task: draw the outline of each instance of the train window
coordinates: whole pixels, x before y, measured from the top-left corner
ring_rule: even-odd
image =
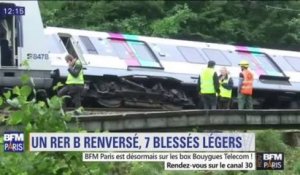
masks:
[[[96,49],[93,44],[88,37],[84,36],[79,36],[79,37],[86,49],[89,54],[98,54],[97,50]]]
[[[197,63],[206,63],[206,61],[203,57],[199,52],[198,50],[197,52],[197,49],[191,47],[179,46],[177,47],[180,52],[188,62]]]
[[[99,38],[95,37],[89,37],[90,41],[92,42],[96,49],[98,53],[98,54],[102,55],[111,56],[116,56],[116,55],[110,43],[110,40],[106,39]]]
[[[260,53],[252,53],[253,57],[257,60],[256,61],[260,66],[268,75],[279,76],[283,76],[283,75],[276,65],[270,60],[266,54]]]
[[[121,59],[131,59],[132,57],[127,48],[129,46],[125,46],[127,45],[124,41],[114,40],[110,40],[110,42],[113,48],[117,54]]]
[[[65,49],[64,49],[59,41],[59,40],[56,39],[55,35],[46,35],[46,38],[47,42],[46,42],[48,45],[48,47],[51,53],[62,53],[66,52]]]
[[[285,59],[294,69],[295,70],[299,72],[300,72],[300,57],[296,57],[284,56]]]
[[[279,76],[283,76],[282,72],[279,69],[270,59],[266,54],[262,53],[243,52],[239,52],[238,50],[238,53],[240,60],[247,60],[250,64],[250,68],[255,71],[260,75],[266,75]]]
[[[252,54],[248,52],[237,52],[238,54],[239,61],[237,63],[237,67],[239,63],[239,62],[243,60],[247,60],[249,62],[250,66],[250,67],[252,70],[256,70],[258,69],[257,64],[254,63],[252,56]]]
[[[159,59],[161,60],[181,62],[185,62],[185,60],[181,53],[179,51],[176,47],[176,46],[160,44],[152,44],[152,47]],[[161,54],[162,53],[164,54]]]
[[[209,49],[205,48],[206,49],[202,49],[202,50],[206,55],[209,59],[210,60],[211,60],[215,61],[217,65],[224,65],[228,66],[231,65],[231,64],[225,56],[220,50],[213,49]]]
[[[154,56],[150,51],[148,47],[147,47],[145,43],[141,42],[140,42],[131,41],[129,42],[130,44],[133,48],[135,52],[135,55],[140,59],[148,61],[156,61]]]

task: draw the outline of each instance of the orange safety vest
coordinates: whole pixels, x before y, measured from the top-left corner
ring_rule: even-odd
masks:
[[[252,95],[253,91],[253,75],[249,70],[245,70],[242,72],[244,79],[242,83],[241,92],[241,93],[245,95]]]

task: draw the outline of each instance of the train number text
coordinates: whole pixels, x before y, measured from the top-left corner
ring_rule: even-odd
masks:
[[[28,53],[27,55],[27,59],[40,60],[48,60],[49,59],[49,55],[47,54],[40,54],[32,53]]]

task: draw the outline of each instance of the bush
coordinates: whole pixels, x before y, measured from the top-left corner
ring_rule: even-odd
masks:
[[[267,152],[286,152],[287,148],[288,148],[286,144],[284,143],[282,134],[277,131],[271,130],[267,130],[265,131],[261,131],[256,133],[256,151]]]
[[[79,128],[68,128],[67,123],[71,120],[72,114],[66,114],[62,108],[62,98],[55,96],[47,100],[47,102],[36,100],[36,92],[28,85],[24,85],[20,87],[16,86],[11,90],[5,93],[3,98],[0,98],[0,106],[5,106],[5,110],[10,111],[8,119],[1,117],[6,126],[13,127],[20,125],[24,126],[25,141],[29,132],[85,132]],[[9,175],[13,174],[24,175],[30,174],[31,175],[38,175],[45,174],[49,175],[64,174],[68,175],[83,174],[107,174],[110,168],[107,164],[85,163],[82,162],[82,154],[78,152],[29,152],[27,151],[21,154],[15,153],[3,153],[1,150],[0,163],[1,175]],[[3,144],[3,139],[1,135],[0,149],[4,151]],[[32,99],[28,97],[33,96]]]

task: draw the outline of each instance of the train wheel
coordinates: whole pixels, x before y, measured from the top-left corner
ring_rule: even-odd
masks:
[[[98,81],[96,85],[98,90],[101,92],[98,97],[97,99],[97,103],[104,107],[113,108],[117,108],[122,106],[122,102],[123,102],[122,98],[118,96],[114,93],[118,90],[120,90],[120,88],[117,82],[108,80],[110,81]]]

